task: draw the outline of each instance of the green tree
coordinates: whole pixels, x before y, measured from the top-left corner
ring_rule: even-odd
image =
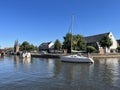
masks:
[[[38,46],[34,46],[34,50],[38,50],[37,51],[39,50]]]
[[[33,51],[35,50],[35,47],[32,43],[29,47],[30,50]]]
[[[86,48],[86,43],[83,37],[84,36],[82,36],[78,34],[79,35],[74,35],[73,38],[72,44],[73,42],[72,46],[74,50],[85,50]]]
[[[23,51],[30,51],[37,50],[37,47],[32,44],[28,43],[30,42],[24,41],[20,46],[20,50]]]
[[[62,37],[64,38],[63,47],[63,49],[67,49],[67,52],[70,53],[71,53],[71,44],[72,34],[71,33],[67,33],[66,36]]]
[[[12,51],[13,53],[14,49],[13,46],[12,48],[11,46],[8,50],[8,51]]]
[[[120,46],[118,46],[117,49],[118,52],[120,52]]]
[[[62,45],[58,39],[57,38],[54,44],[54,49],[57,50],[61,50],[62,46]]]
[[[94,53],[98,51],[92,46],[87,46],[87,52],[92,53]]]
[[[24,51],[29,51],[30,47],[30,46],[29,42],[25,41],[20,45],[20,50],[22,51],[26,50]]]
[[[64,36],[63,48],[68,50],[68,53],[71,53],[71,48],[74,50],[85,50],[86,48],[86,44],[84,39],[81,35],[77,34],[79,35],[73,35],[73,37],[71,33],[67,33],[65,37]],[[72,39],[72,43],[71,41]],[[71,46],[72,44],[72,48]]]
[[[105,35],[104,35],[102,39],[100,40],[100,44],[105,50],[105,48],[109,48],[113,43],[107,34]]]
[[[120,40],[117,40],[117,41],[120,47]]]

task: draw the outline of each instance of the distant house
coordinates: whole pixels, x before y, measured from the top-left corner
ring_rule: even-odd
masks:
[[[54,49],[54,43],[52,42],[45,42],[43,43],[39,46],[39,50],[42,51],[46,51],[51,52],[49,51]]]
[[[87,43],[87,45],[93,46],[100,52],[98,53],[102,53],[101,54],[106,52],[107,53],[114,52],[112,53],[116,52],[116,47],[117,49],[118,44],[115,38],[112,33],[113,32],[107,32],[109,33],[105,33],[91,36],[85,37],[85,39]],[[110,46],[109,50],[107,47],[106,50],[102,49],[104,48],[100,46],[99,42],[103,37],[104,35],[108,35],[112,42],[113,42],[112,46]]]

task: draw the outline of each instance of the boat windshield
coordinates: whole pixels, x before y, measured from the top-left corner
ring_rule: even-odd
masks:
[[[79,56],[84,56],[80,53],[76,54]]]

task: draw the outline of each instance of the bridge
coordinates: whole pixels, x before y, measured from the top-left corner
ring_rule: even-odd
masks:
[[[0,49],[0,56],[3,55],[5,55],[6,50],[4,49]]]

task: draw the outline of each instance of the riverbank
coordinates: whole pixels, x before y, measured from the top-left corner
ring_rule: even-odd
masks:
[[[112,54],[113,53],[109,54],[103,54],[93,53],[89,55],[93,58],[120,58],[120,53],[116,53]],[[59,57],[65,54],[42,54],[36,53],[32,53],[31,56],[34,57],[48,58],[61,58]]]
[[[63,54],[44,54],[32,53],[31,56],[34,57],[47,58],[61,58],[59,57]]]
[[[120,58],[120,53],[115,53],[103,54],[93,53],[90,55],[94,58]]]

